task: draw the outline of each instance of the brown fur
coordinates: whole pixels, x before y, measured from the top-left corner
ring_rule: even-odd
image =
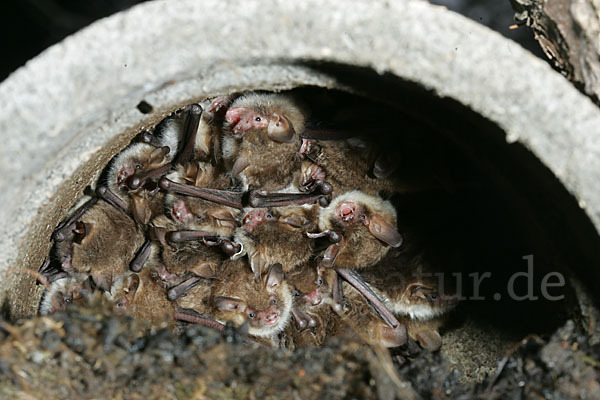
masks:
[[[231,320],[238,325],[248,319],[249,325],[249,334],[254,336],[274,338],[289,323],[292,298],[288,284],[284,280],[273,292],[266,288],[268,273],[262,276],[260,280],[256,280],[246,260],[241,259],[236,261],[228,260],[224,262],[218,279],[213,288],[213,299],[218,296],[236,299],[244,303],[246,307],[260,313],[272,308],[276,308],[281,316],[276,326],[267,327],[260,318],[250,319],[240,313],[236,315],[218,310],[214,312],[215,318],[219,320]],[[272,304],[274,299],[277,304]]]
[[[334,189],[333,195],[344,193],[358,188],[365,193],[372,195],[378,195],[381,191],[392,192],[397,190],[397,184],[389,179],[379,179],[373,178],[369,175],[372,165],[373,156],[371,146],[356,146],[348,141],[321,141],[313,145],[321,149],[314,158],[312,157],[316,164],[320,166],[325,170],[326,176],[325,181],[331,184]]]
[[[182,297],[176,300],[176,305],[179,307],[193,310],[209,318],[213,315],[212,296],[213,289],[217,281],[210,279],[200,279],[196,285],[192,288]]]
[[[263,222],[249,233],[243,226],[237,229],[235,235],[236,241],[243,244],[253,265],[260,263],[264,271],[267,266],[277,263],[281,263],[285,272],[289,271],[299,265],[306,263],[313,254],[313,243],[305,233],[314,231],[317,227],[317,218],[318,206],[309,207],[293,206],[272,208],[279,217],[279,221]],[[296,227],[284,222],[285,217],[299,221],[306,221],[307,225],[303,227]]]
[[[173,149],[165,156],[161,158],[152,158],[151,156],[158,148],[146,143],[134,143],[126,148],[114,158],[108,172],[107,180],[108,188],[116,195],[128,204],[129,210],[136,218],[140,224],[146,224],[154,217],[163,213],[164,195],[160,193],[151,194],[148,190],[142,187],[135,191],[131,191],[122,184],[118,184],[118,176],[121,170],[125,170],[128,176],[147,171],[163,166],[172,159],[177,149]],[[158,180],[158,177],[153,180]]]
[[[109,297],[115,305],[116,312],[124,312],[136,318],[137,320],[148,323],[150,328],[174,328],[173,310],[174,312],[173,304],[167,298],[166,293],[161,285],[154,281],[148,268],[146,268],[136,275],[139,277],[139,285],[133,295],[129,289],[125,286],[128,277],[136,274],[132,273],[126,273],[120,276],[113,285]]]
[[[367,227],[361,224],[347,227],[343,230],[333,224],[334,228],[342,230],[344,238],[342,242],[342,248],[336,260],[335,265],[342,268],[364,268],[373,265],[382,259],[388,251],[390,247],[372,236]]]
[[[425,260],[422,255],[406,249],[392,249],[379,264],[361,273],[364,279],[383,295],[392,310],[397,310],[395,314],[404,315],[398,310],[411,305],[417,305],[429,308],[431,315],[441,316],[454,308],[458,303],[458,299],[455,293],[451,273],[443,274],[444,281],[440,282],[438,274],[444,272]],[[411,296],[411,285],[421,285],[431,289],[436,296],[435,300],[425,297]],[[429,319],[424,316],[418,319],[424,320]]]
[[[333,200],[327,208],[321,210],[319,226],[321,230],[331,229],[341,233],[343,237],[335,265],[339,267],[353,269],[365,268],[373,265],[380,261],[389,250],[390,246],[376,238],[363,223],[359,222],[348,224],[341,220],[336,214],[336,206],[344,201],[351,201],[357,204],[357,213],[363,213],[367,215],[378,214],[390,224],[396,227],[396,214],[391,204],[376,196],[367,196],[363,193],[358,191],[351,191],[338,196]]]
[[[198,198],[171,193],[166,196],[166,204],[167,214],[173,217],[174,209],[174,204],[179,201],[183,201],[187,210],[196,217],[194,221],[184,225],[190,228],[202,229],[216,232],[224,236],[232,236],[235,226],[235,219],[239,213],[237,209],[225,206]],[[214,189],[227,189],[231,187],[231,181],[228,176],[218,171],[218,169],[207,163],[195,161],[182,166],[177,166],[175,170],[166,177],[178,183],[193,185],[199,187]]]
[[[75,242],[75,234],[71,234],[68,239],[58,244],[58,253],[62,260],[69,253],[71,257],[70,267],[64,269],[84,273],[105,273],[109,276],[116,276],[128,270],[129,264],[144,241],[144,234],[131,218],[105,201],[100,201],[84,214],[80,220],[86,224],[87,231],[80,244]]]
[[[407,328],[408,335],[413,339],[418,341],[423,347],[433,351],[438,349],[441,344],[439,331],[446,321],[450,312],[458,303],[458,299],[455,294],[450,274],[444,274],[444,282],[440,282],[439,277],[435,274],[441,271],[425,261],[422,255],[406,249],[393,249],[379,264],[364,271],[362,276],[384,300],[391,310]],[[420,285],[427,287],[425,293],[432,293],[436,294],[436,300],[426,296],[418,296],[413,294],[413,288]],[[424,335],[425,339],[420,335]]]
[[[169,243],[165,241],[162,245],[162,251],[161,262],[156,267],[164,266],[168,272],[178,275],[180,279],[171,283],[176,284],[191,274],[194,274],[194,270],[204,265],[208,265],[216,274],[224,258],[223,254],[218,247],[205,245],[200,241],[193,241],[178,243]],[[152,221],[153,229],[163,229],[167,231],[174,231],[182,228],[165,216],[161,216]],[[159,271],[154,268],[155,273]]]
[[[304,129],[305,119],[305,110],[296,100],[288,96],[277,94],[256,94],[252,93],[242,96],[234,101],[230,108],[242,107],[250,109],[267,118],[274,113],[278,113],[288,118],[296,133],[295,140],[291,143],[279,143],[272,140],[267,136],[266,129],[252,129],[246,132],[241,140],[232,137],[230,128],[226,123],[223,130],[224,134],[224,140],[231,142],[225,146],[231,149],[224,152],[224,159],[229,170],[240,156],[252,162],[241,174],[242,178],[249,189],[261,189],[271,191],[281,190],[294,181],[296,173],[300,171],[301,160],[298,152],[300,144],[299,136]]]
[[[295,179],[300,170],[301,160],[300,156],[298,152],[299,146],[298,142],[288,143],[278,143],[273,141],[268,138],[265,132],[253,130],[245,134],[237,157],[242,157],[251,161],[251,164],[240,174],[245,178],[248,188],[253,189],[261,189],[271,191],[275,191],[283,189],[292,183]]]
[[[295,306],[313,319],[316,323],[315,327],[300,330],[292,323],[283,334],[285,347],[292,349],[308,345],[320,346],[328,336],[358,337],[371,345],[381,345],[389,347],[393,342],[397,345],[403,344],[404,332],[402,327],[398,328],[396,332],[387,332],[389,329],[360,293],[349,285],[343,284],[344,302],[341,310],[336,313],[332,308],[331,288],[335,275],[332,270],[317,269],[314,264],[308,263],[287,274],[286,278],[292,287],[295,294]],[[314,306],[305,298],[314,291],[319,291],[323,299],[320,304]]]

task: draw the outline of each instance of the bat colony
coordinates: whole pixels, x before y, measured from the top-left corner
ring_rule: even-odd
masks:
[[[92,196],[82,199],[52,234],[54,245],[50,258],[39,268],[48,285],[40,306],[41,315],[63,310],[68,303],[85,301],[95,291],[111,301],[116,312],[130,314],[156,328],[194,323],[222,330],[226,323],[247,327],[249,337],[264,344],[292,349],[303,345],[320,345],[329,336],[353,334],[373,345],[397,347],[418,343],[424,349],[435,351],[442,345],[439,329],[448,313],[457,303],[456,296],[431,274],[414,274],[418,271],[437,272],[436,266],[429,264],[398,230],[396,209],[388,199],[407,186],[394,177],[394,160],[378,144],[357,133],[362,127],[350,124],[315,125],[306,103],[292,94],[248,93],[237,96],[220,97],[185,107],[157,125],[153,132],[144,131],[109,163]]]

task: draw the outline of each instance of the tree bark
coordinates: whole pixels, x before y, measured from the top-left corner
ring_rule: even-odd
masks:
[[[600,105],[600,0],[510,0],[512,5],[516,12],[515,17],[519,22],[527,24],[534,30],[535,36],[547,56],[554,61],[557,68],[581,90]]]

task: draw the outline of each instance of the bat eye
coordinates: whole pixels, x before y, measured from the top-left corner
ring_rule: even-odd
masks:
[[[136,164],[135,167],[136,170],[138,170],[142,167],[141,166],[140,164]]]
[[[318,278],[316,283],[320,286],[323,285],[324,282],[322,278]]]
[[[72,299],[71,297],[67,297],[65,298],[64,299],[65,303],[69,304],[72,303]]]
[[[255,121],[257,122],[261,122],[262,121],[261,117],[257,116],[256,118],[255,116]]]
[[[253,312],[249,312],[248,314],[249,318],[254,319],[256,316],[257,315]]]
[[[365,214],[361,214],[360,216],[360,220],[363,221],[367,220],[366,219],[366,215]]]
[[[436,295],[438,294],[432,293],[434,294],[430,294],[429,297],[431,300],[436,300],[438,296]]]
[[[277,299],[273,298],[271,300],[271,304],[276,305],[278,303]]]
[[[294,295],[296,297],[298,297],[302,294],[297,290],[295,290]]]

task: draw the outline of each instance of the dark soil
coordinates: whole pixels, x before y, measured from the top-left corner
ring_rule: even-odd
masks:
[[[315,399],[352,398],[363,399],[448,398],[513,399],[528,398],[539,399],[600,398],[599,369],[600,347],[589,345],[584,335],[579,334],[573,323],[569,322],[546,341],[534,336],[515,344],[508,358],[501,360],[501,372],[478,384],[461,384],[461,374],[439,353],[421,352],[406,358],[404,364],[392,363],[388,352],[370,348],[357,342],[337,338],[329,340],[322,348],[309,347],[292,352],[264,347],[256,343],[249,343],[242,332],[228,327],[223,333],[199,326],[183,327],[179,335],[166,330],[147,333],[132,318],[116,315],[102,304],[89,308],[70,308],[51,317],[38,317],[13,325],[0,323],[0,398],[90,399],[95,398],[140,399]]]

